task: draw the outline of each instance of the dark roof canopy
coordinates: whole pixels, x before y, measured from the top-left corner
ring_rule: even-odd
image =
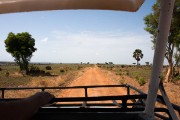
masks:
[[[143,4],[144,0],[0,0],[0,14],[8,13],[21,12],[41,11],[50,10],[64,10],[73,9],[89,9],[106,10],[113,10],[128,11],[133,12],[137,11],[142,4]]]

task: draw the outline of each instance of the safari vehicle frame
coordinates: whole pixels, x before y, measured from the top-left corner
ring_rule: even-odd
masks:
[[[147,98],[147,94],[130,85],[126,84],[122,84],[124,85],[104,85],[88,86],[84,86],[62,87],[39,87],[9,88],[0,88],[2,98],[1,101],[6,101],[19,100],[23,98],[18,98],[14,99],[5,97],[5,91],[20,90],[33,90],[37,89],[41,91],[52,90],[57,90],[80,89],[84,89],[84,97],[74,97],[58,98],[54,98],[50,103],[48,106],[40,108],[38,113],[34,116],[33,120],[38,120],[43,119],[41,120],[58,119],[80,119],[84,120],[85,119],[94,119],[94,117],[99,120],[109,119],[113,120],[118,118],[130,120],[128,119],[140,119],[139,115],[145,108],[145,102]],[[127,94],[126,95],[116,96],[107,96],[89,97],[88,94],[88,90],[94,88],[98,89],[99,88],[116,88],[114,87],[119,87],[123,88],[127,90]],[[167,108],[155,108],[155,116],[158,118],[168,120],[172,119],[172,117]],[[158,95],[157,97],[157,101],[161,104],[166,105],[164,100],[162,96]],[[176,110],[180,112],[180,107],[174,104],[172,104],[175,110]],[[163,116],[157,112],[162,112],[166,114],[167,114],[167,116]],[[136,95],[131,94],[132,91],[136,92]],[[96,103],[96,101],[103,101],[103,103]],[[132,102],[127,102],[129,100]],[[90,102],[92,103],[87,103]],[[55,103],[57,104],[52,104]]]
[[[161,0],[161,9],[159,23],[159,28],[154,57],[153,64],[152,73],[151,78],[149,84],[149,89],[148,94],[133,95],[117,96],[109,96],[101,97],[103,96],[96,97],[90,98],[92,97],[76,98],[56,98],[51,102],[70,101],[86,101],[109,100],[122,100],[122,103],[122,104],[117,103],[122,107],[118,108],[88,108],[84,107],[83,109],[71,108],[60,108],[58,107],[54,108],[56,105],[52,107],[42,107],[34,118],[35,119],[42,119],[44,120],[49,118],[54,120],[57,119],[79,119],[77,120],[86,119],[93,119],[97,120],[102,119],[150,119],[150,120],[155,118],[155,116],[163,119],[170,119],[177,120],[178,118],[174,112],[172,104],[169,101],[164,90],[163,89],[163,85],[160,85],[160,77],[162,72],[165,50],[166,48],[171,21],[174,4],[174,0]],[[0,14],[19,12],[41,11],[50,10],[83,9],[93,9],[108,10],[127,11],[134,12],[138,10],[142,4],[143,4],[144,0],[0,0]],[[162,108],[155,108],[155,104],[158,99],[160,99],[157,94],[158,88],[160,88],[164,100],[160,100],[167,105],[168,111]],[[137,99],[145,102],[140,102],[141,108],[131,108],[125,107],[131,105],[123,101],[127,101],[129,99],[133,99],[131,100]],[[167,118],[166,117],[162,118],[156,114],[157,111],[165,112],[170,116]],[[24,89],[22,88],[1,88],[2,91],[10,89],[14,90],[19,89]],[[137,102],[133,102],[132,106],[136,106]],[[85,85],[84,89],[88,88]],[[47,88],[39,88],[42,89],[49,89]],[[141,106],[145,104],[144,108]],[[34,89],[40,89],[38,88],[31,88]],[[7,99],[0,99],[3,100],[9,100]],[[31,89],[30,87],[26,89]],[[89,86],[90,87],[94,86]]]

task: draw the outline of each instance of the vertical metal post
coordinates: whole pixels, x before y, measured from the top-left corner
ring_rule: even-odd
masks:
[[[87,101],[84,101],[81,107],[82,108],[86,108],[87,106]],[[87,87],[84,88],[85,92],[85,98],[89,97],[88,96],[87,89]]]
[[[88,97],[87,88],[85,86],[84,90],[85,88],[85,97],[87,98]]]
[[[155,52],[154,56],[152,72],[151,77],[149,84],[149,88],[148,93],[145,110],[145,113],[149,119],[154,119],[154,112],[155,104],[157,96],[157,93],[160,81],[160,77],[162,72],[163,65],[165,54],[165,52],[167,44],[170,27],[172,15],[173,11],[174,3],[175,0],[161,0],[160,11],[159,27],[157,39],[156,44]]]
[[[2,99],[4,99],[4,89],[2,89]]]
[[[127,99],[123,99],[122,102],[122,108],[127,108]]]
[[[127,89],[127,95],[130,95],[130,90],[129,85],[126,85]]]
[[[44,92],[45,90],[45,88],[42,88],[41,91]]]

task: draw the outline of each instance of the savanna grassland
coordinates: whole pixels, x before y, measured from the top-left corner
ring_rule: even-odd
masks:
[[[102,64],[104,65],[99,64],[98,67],[105,70],[110,75],[113,81],[114,80],[119,81],[119,84],[126,84],[126,83],[131,85],[137,88],[146,93],[148,92],[148,88],[149,82],[151,75],[151,71],[152,67],[150,66],[138,66],[138,67],[135,65],[108,65]],[[168,83],[164,83],[164,87],[169,98],[171,102],[180,106],[180,96],[179,92],[180,88],[180,81],[179,77],[175,77],[173,81]],[[167,67],[165,66],[164,65],[162,79],[164,79],[164,77],[167,71]],[[160,91],[157,93],[161,95]]]
[[[85,69],[93,68],[93,66],[96,66],[104,72],[105,72],[106,76],[107,77],[119,84],[129,84],[141,90],[146,93],[148,92],[148,81],[150,80],[151,70],[151,66],[145,66],[127,65],[117,65],[111,64],[113,65],[99,64],[95,65],[85,64],[34,64],[36,65],[31,64],[30,69],[31,73],[28,75],[26,75],[21,72],[19,72],[19,67],[16,65],[1,65],[0,68],[1,68],[0,75],[0,87],[50,87],[67,86],[69,82],[73,81],[74,80],[80,76],[82,76]],[[166,90],[171,101],[172,102],[178,105],[180,105],[180,97],[179,93],[180,85],[180,80],[176,78],[173,82],[164,84]],[[25,91],[11,91],[7,92],[5,97],[25,97],[30,95],[37,91],[33,90],[27,94],[28,89]],[[50,91],[52,92],[56,95],[58,93],[56,89],[55,91]],[[167,67],[164,67],[164,75],[165,75]]]
[[[150,79],[152,66],[146,66],[126,65],[102,64],[93,65],[91,64],[31,64],[29,68],[31,72],[27,75],[19,71],[19,66],[10,64],[11,65],[0,65],[0,88],[5,87],[5,88],[20,87],[49,87],[72,86],[96,85],[110,85],[115,84],[113,85],[124,84],[129,84],[141,90],[146,93],[148,92],[148,82]],[[176,78],[173,82],[167,83],[164,84],[166,91],[171,102],[177,105],[180,105],[180,96],[179,92],[180,88],[180,80]],[[23,98],[32,95],[37,92],[41,90],[19,90],[13,91],[5,91],[5,98]],[[76,95],[79,96],[85,93],[78,91],[72,92],[74,91],[67,91],[57,89],[53,90],[45,90],[53,94],[57,97],[72,96]],[[103,90],[105,89],[97,91],[91,90],[90,89],[88,94],[93,96],[96,95],[119,94],[123,94],[127,91],[123,89],[119,90],[117,89],[109,90]],[[166,72],[167,67],[164,67],[164,76]],[[132,94],[138,94],[134,91],[131,91]],[[160,94],[160,92],[157,93]],[[1,92],[0,95],[1,98]]]
[[[30,73],[27,75],[24,73],[19,71],[19,66],[18,66],[14,64],[7,64],[5,65],[1,65],[0,68],[0,87],[6,88],[19,87],[56,87],[63,86],[67,85],[70,81],[75,79],[77,77],[82,74],[84,68],[85,69],[87,67],[93,66],[89,64],[31,64],[29,68],[30,69]],[[31,95],[38,91],[39,90],[22,90],[20,91],[6,91],[5,93],[5,97],[11,97],[15,98],[22,97],[26,97]],[[51,91],[52,93],[56,95],[57,91]],[[0,95],[1,97],[1,93]]]

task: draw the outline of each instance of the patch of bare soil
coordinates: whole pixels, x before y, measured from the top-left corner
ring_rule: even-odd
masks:
[[[15,72],[12,74],[10,74],[10,76],[15,77],[22,77],[23,75],[23,74],[19,72]]]
[[[84,74],[71,82],[68,86],[81,86],[98,85],[118,85],[119,83],[114,81],[109,77],[99,68],[95,66],[85,70],[84,73]],[[123,95],[127,93],[125,89],[121,88],[91,88],[89,89],[88,90],[88,96],[99,96],[116,95]],[[69,90],[64,90],[60,93],[59,97],[81,97],[85,96],[84,91],[84,89],[67,89]]]
[[[141,87],[135,79],[131,78],[128,76],[120,75],[122,76],[117,75],[114,73],[113,72],[98,68],[97,66],[94,67],[86,68],[82,74],[76,79],[71,82],[68,86],[79,86],[98,85],[111,85],[126,84],[126,83],[131,85],[137,88],[146,93],[148,92],[148,86],[149,82],[142,86]],[[99,88],[97,89],[89,89],[88,92],[88,96],[95,96],[112,95],[119,95],[126,94],[126,90],[121,88]],[[170,83],[165,83],[164,86],[171,102],[175,104],[180,105],[180,95],[179,93],[180,87],[178,84]],[[71,97],[84,96],[84,90],[79,90],[81,89],[76,90],[73,89],[69,90],[65,90],[58,96],[61,97]],[[132,93],[134,93],[133,90]]]

